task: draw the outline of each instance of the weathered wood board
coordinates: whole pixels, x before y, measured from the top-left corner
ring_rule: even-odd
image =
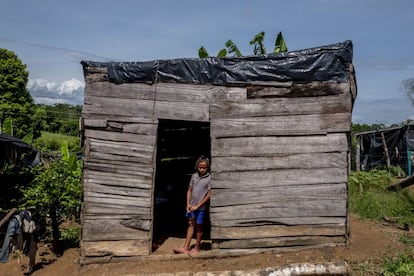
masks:
[[[123,257],[132,256],[141,256],[150,254],[150,244],[149,240],[142,240],[135,239],[131,240],[122,240],[108,241],[110,240],[102,241],[81,241],[81,255],[84,256],[94,257],[113,256]]]
[[[150,240],[150,236],[149,229],[145,230],[140,229],[136,229],[128,227],[121,223],[128,220],[94,218],[96,219],[85,219],[83,222],[85,226],[82,230],[83,241],[114,241],[114,233],[116,233],[116,240]],[[150,225],[149,219],[146,223],[146,225]]]

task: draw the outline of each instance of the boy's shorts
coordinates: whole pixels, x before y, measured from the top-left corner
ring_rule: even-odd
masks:
[[[195,218],[196,222],[196,224],[203,224],[204,217],[205,211],[206,210],[195,210],[197,211],[188,212],[186,213],[186,217],[189,218]]]

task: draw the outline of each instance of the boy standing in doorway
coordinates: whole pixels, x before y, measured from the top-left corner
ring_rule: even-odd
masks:
[[[173,249],[174,253],[189,253],[194,254],[200,252],[200,245],[203,233],[203,223],[205,214],[208,210],[207,209],[211,194],[211,189],[210,162],[208,158],[202,156],[197,159],[195,166],[196,172],[192,175],[186,196],[187,201],[186,208],[186,216],[188,219],[188,227],[184,246],[179,248]],[[190,251],[190,244],[196,228],[196,244]]]

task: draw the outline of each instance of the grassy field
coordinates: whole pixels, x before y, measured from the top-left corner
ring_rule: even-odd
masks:
[[[61,148],[64,143],[67,143],[68,147],[71,152],[80,152],[81,150],[80,141],[80,137],[70,136],[61,134],[46,132],[43,131],[40,138],[36,139],[34,146],[39,150],[43,152],[60,152]]]

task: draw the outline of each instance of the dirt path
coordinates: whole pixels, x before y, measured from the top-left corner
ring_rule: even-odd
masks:
[[[150,260],[130,261],[119,263],[79,265],[79,250],[74,248],[66,251],[63,256],[59,257],[50,264],[44,264],[54,257],[49,255],[38,256],[36,270],[32,275],[37,276],[45,276],[86,275],[90,276],[113,275],[119,276],[124,275],[138,275],[144,273],[153,273],[187,271],[193,272],[208,271],[247,270],[270,267],[276,267],[288,264],[301,263],[340,262],[345,261],[355,268],[353,275],[365,274],[356,269],[359,264],[370,267],[381,262],[384,257],[396,256],[408,249],[409,246],[399,241],[402,236],[411,234],[392,225],[386,225],[376,222],[359,219],[355,216],[351,216],[351,239],[349,248],[339,247],[306,250],[280,253],[265,253],[247,256],[208,259],[187,257],[182,259]],[[23,275],[25,260],[19,262],[19,258],[11,258],[8,264],[0,264],[0,275]]]

